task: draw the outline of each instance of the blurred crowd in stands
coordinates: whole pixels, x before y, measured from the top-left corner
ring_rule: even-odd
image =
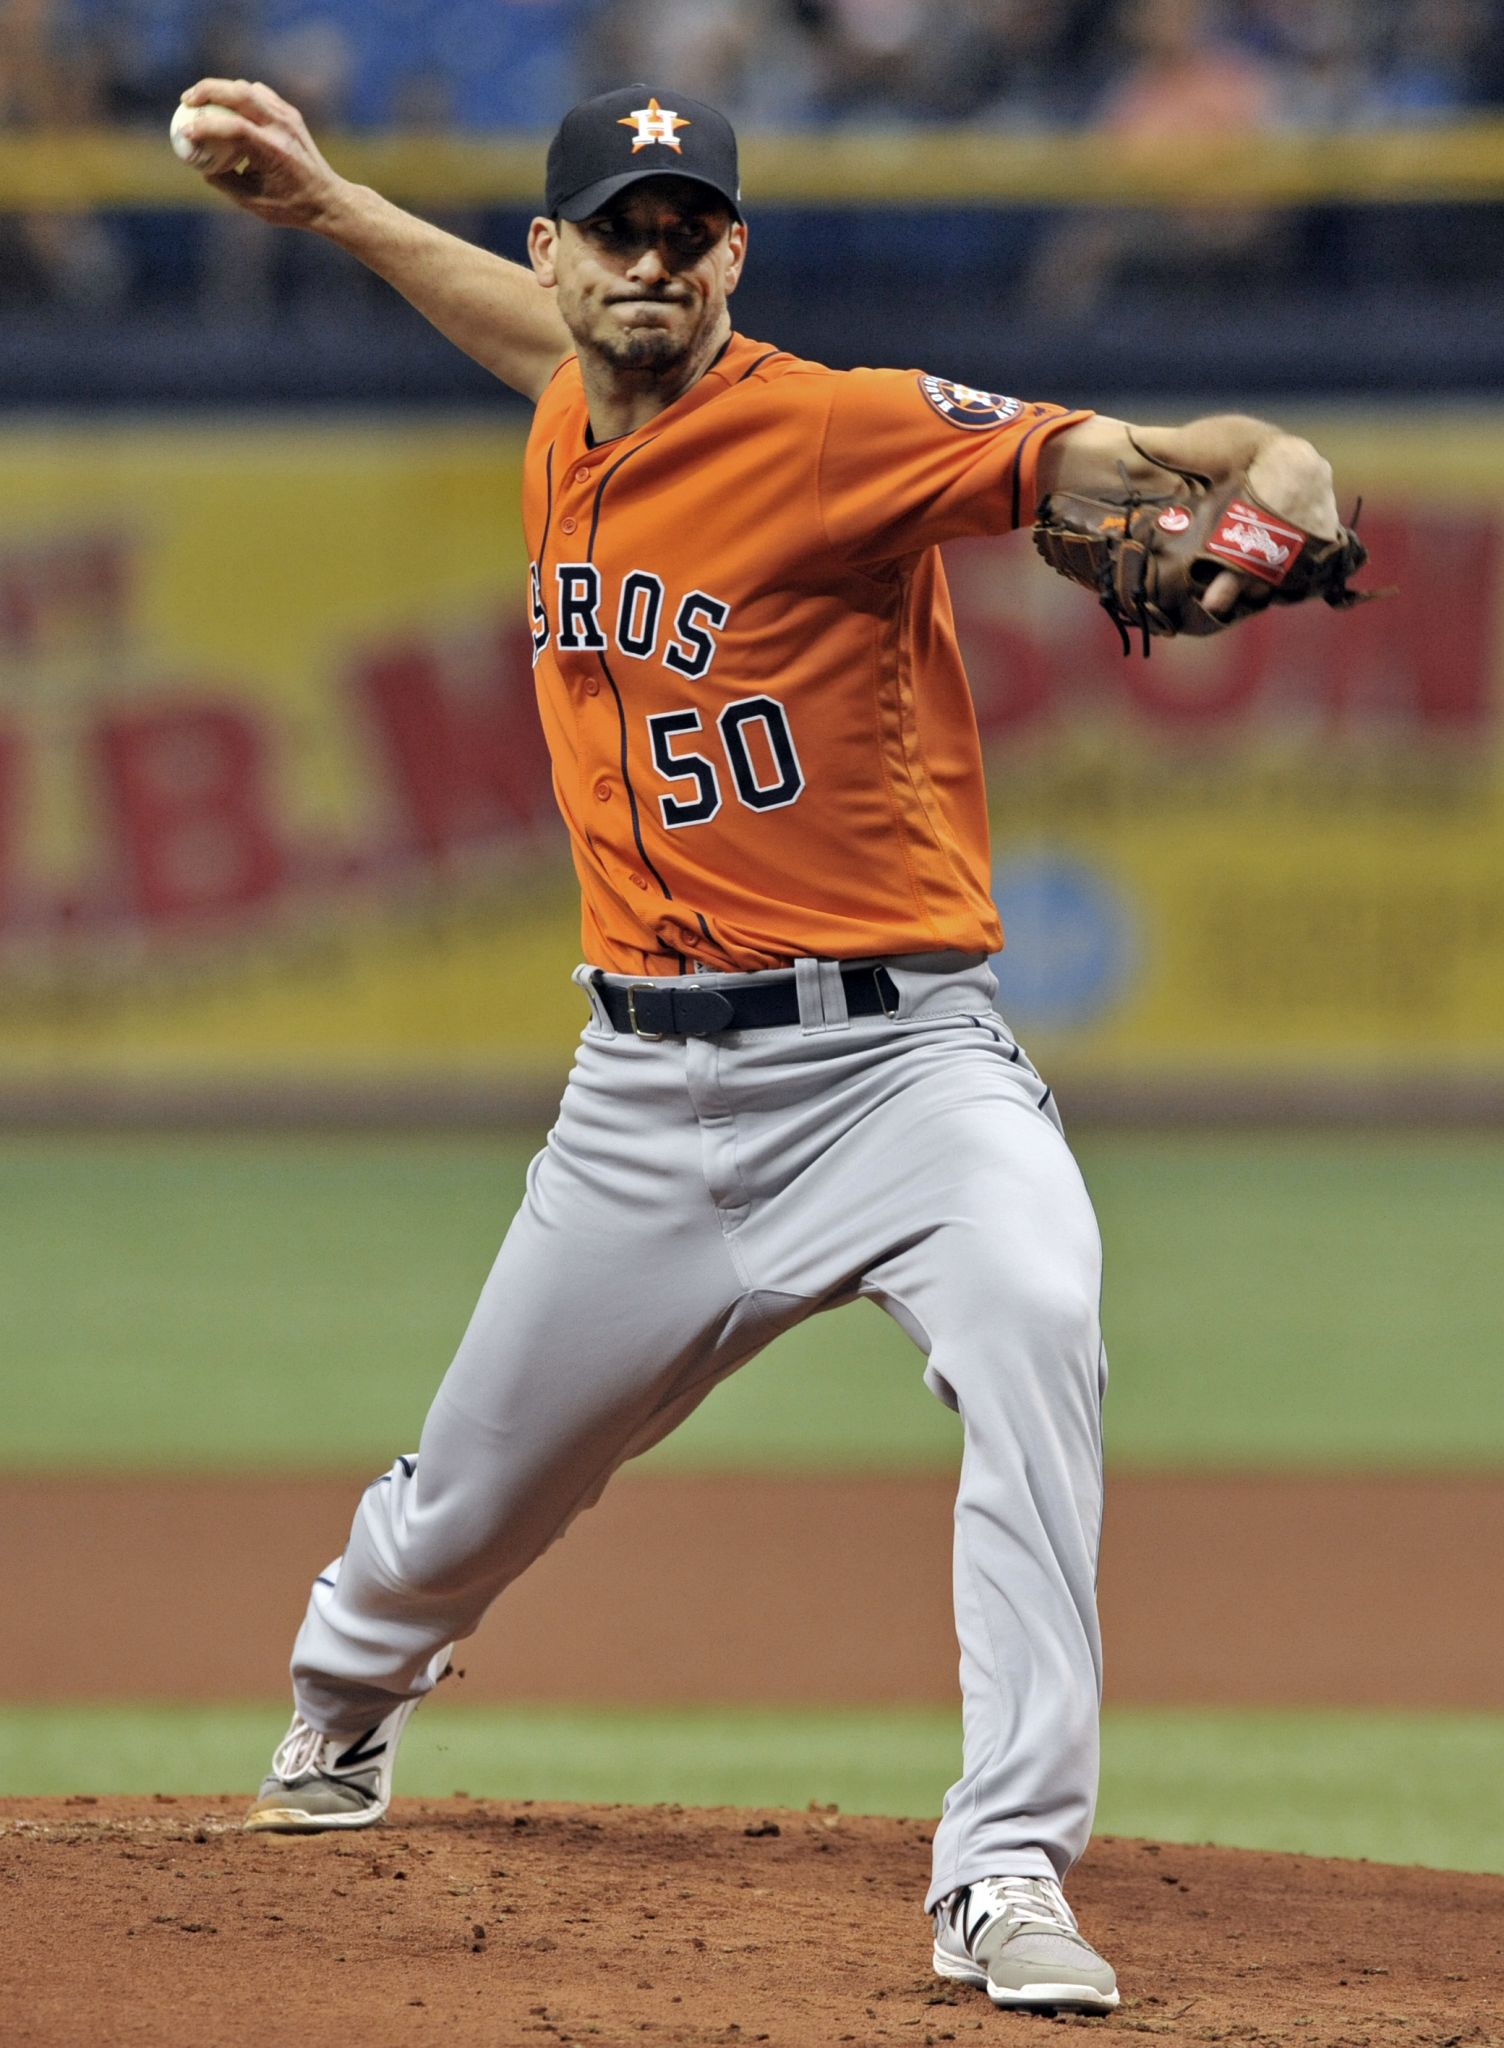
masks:
[[[1504,5],[1498,0],[0,0],[0,131],[35,131],[87,121],[161,131],[184,84],[202,75],[263,77],[303,109],[316,133],[372,127],[548,130],[574,98],[629,79],[657,81],[716,102],[742,124],[777,129],[968,122],[1014,131],[1069,126],[1151,135],[1438,122],[1504,108]],[[0,216],[0,292],[12,303],[109,305],[140,291],[140,237],[91,216]],[[226,227],[203,245],[198,286],[219,307],[267,290],[268,238]],[[1047,290],[1086,302],[1125,251],[1118,229],[1078,219],[1057,242]],[[308,292],[334,276],[322,255],[274,258]],[[1248,254],[1246,221],[1232,253]]]
[[[160,124],[184,82],[202,73],[263,77],[306,105],[317,122],[356,127],[429,124],[547,130],[576,96],[633,77],[656,79],[714,101],[740,120],[776,127],[848,123],[973,122],[1037,126],[1141,119],[1145,96],[1173,95],[1177,119],[1219,124],[1228,117],[1300,124],[1388,123],[1440,118],[1504,102],[1504,11],[1495,0],[0,0],[0,122],[11,128],[94,114],[105,122]]]
[[[667,68],[741,116],[770,124],[959,121],[1033,127],[1136,119],[1146,92],[1175,94],[1178,117],[1220,124],[1230,106],[1238,118],[1326,124],[1435,117],[1504,98],[1499,8],[1485,0],[1071,0],[753,0],[661,0],[661,5],[621,0],[600,10],[589,79]]]

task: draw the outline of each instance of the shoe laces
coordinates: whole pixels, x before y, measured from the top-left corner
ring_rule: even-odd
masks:
[[[272,1761],[272,1774],[287,1783],[316,1768],[326,1738],[323,1732],[313,1727],[299,1716],[295,1716],[287,1734],[277,1748]]]
[[[971,1898],[986,1906],[988,1922],[998,1914],[1006,1914],[1018,1923],[1026,1922],[1075,1936],[1079,1931],[1075,1917],[1055,1879],[1006,1876],[974,1881],[969,1888]]]

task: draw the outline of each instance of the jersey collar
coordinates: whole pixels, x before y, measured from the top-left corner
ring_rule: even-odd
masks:
[[[733,331],[715,358],[695,383],[667,408],[631,432],[603,442],[594,442],[590,435],[588,411],[576,360],[578,423],[578,459],[584,464],[605,459],[651,438],[703,406],[740,381],[754,361],[770,352],[767,348]]]

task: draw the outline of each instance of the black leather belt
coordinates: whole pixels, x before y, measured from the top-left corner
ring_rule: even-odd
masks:
[[[800,1021],[796,982],[792,975],[782,979],[751,982],[738,987],[644,981],[620,986],[595,977],[594,988],[615,1030],[652,1040],[674,1037],[706,1037],[725,1032],[791,1025]],[[896,1015],[899,991],[891,976],[881,966],[843,967],[840,972],[849,1016]]]

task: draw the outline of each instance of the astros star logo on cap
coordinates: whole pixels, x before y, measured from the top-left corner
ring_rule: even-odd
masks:
[[[668,147],[682,155],[682,147],[675,132],[692,124],[673,110],[661,108],[656,96],[650,96],[648,107],[635,110],[618,121],[618,125],[637,128],[631,151],[634,155],[645,147],[656,144]]]

